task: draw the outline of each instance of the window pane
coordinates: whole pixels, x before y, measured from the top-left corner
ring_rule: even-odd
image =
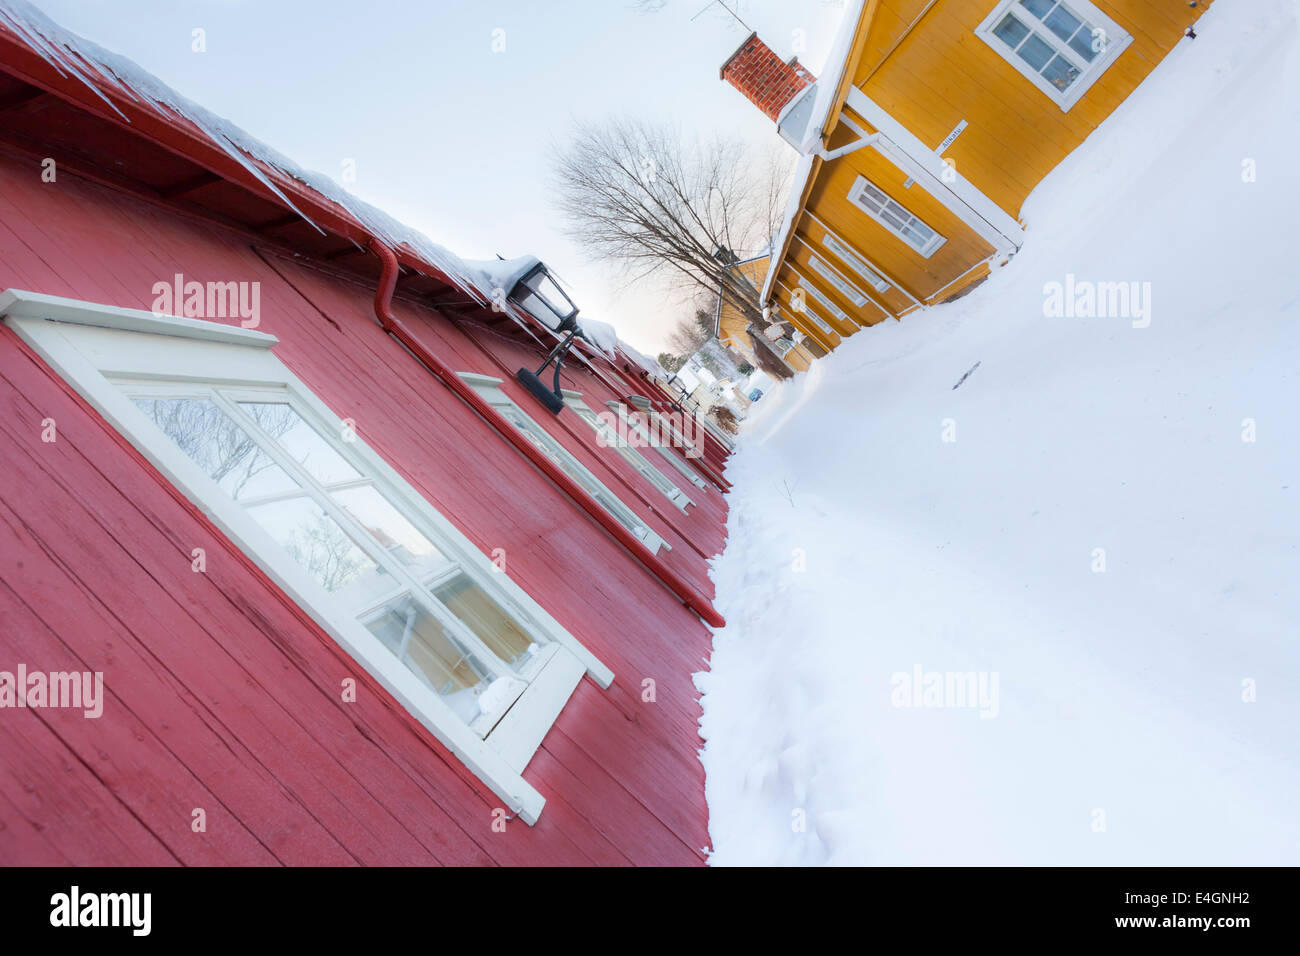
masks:
[[[935,233],[928,227],[915,218],[908,228],[913,233],[921,237],[923,242],[928,242],[934,237]]]
[[[551,311],[562,317],[567,315],[572,310],[567,298],[549,274],[544,273],[530,281],[529,285],[536,294],[549,306]]]
[[[867,266],[866,262],[833,236],[828,233],[823,237],[823,243],[826,247],[879,290],[883,291],[882,286],[888,289],[888,283],[880,276]]]
[[[186,398],[158,399],[136,397],[132,400],[173,442],[232,498],[238,500],[300,490],[294,479],[272,461],[256,444],[246,431],[211,400]]]
[[[1029,37],[1017,52],[1019,56],[1033,67],[1035,71],[1041,71],[1055,53],[1048,43],[1035,34]]]
[[[336,490],[330,496],[342,507],[389,553],[418,574],[447,569],[454,566],[400,511],[372,485]]]
[[[1021,5],[1031,12],[1036,18],[1041,19],[1049,13],[1055,4],[1056,0],[1021,0]]]
[[[361,475],[334,448],[331,443],[306,422],[288,404],[241,402],[240,408],[274,439],[317,480],[324,484],[356,479]]]
[[[540,648],[508,614],[479,587],[463,573],[452,580],[434,589],[435,596],[487,646],[494,654],[517,670],[527,663]]]
[[[393,583],[357,545],[338,523],[331,518],[315,500],[305,497],[248,506],[244,509],[301,566],[327,591],[338,592],[354,607],[393,588]]]
[[[887,201],[887,197],[880,191],[868,183],[863,182],[861,192],[861,198],[878,209]]]
[[[485,711],[481,704],[491,702],[482,698],[493,682],[491,670],[467,648],[463,646],[418,602],[410,594],[402,594],[363,621],[366,627],[435,692],[468,724]]]
[[[881,217],[891,226],[896,230],[900,230],[904,227],[906,220],[897,216],[892,209],[887,208],[881,212]]]
[[[1064,7],[1058,4],[1043,21],[1047,27],[1063,41],[1068,41],[1083,23]]]
[[[1086,25],[1069,43],[1069,47],[1086,61],[1091,62],[1097,54],[1093,49],[1093,37],[1092,28]],[[1099,33],[1099,39],[1104,40],[1104,36]]]
[[[1014,49],[1023,41],[1030,31],[1024,24],[1013,15],[1009,14],[993,29],[993,33],[1010,47]]]
[[[1057,54],[1043,71],[1043,76],[1059,90],[1065,90],[1074,80],[1078,76],[1079,72],[1074,66],[1062,57]]]

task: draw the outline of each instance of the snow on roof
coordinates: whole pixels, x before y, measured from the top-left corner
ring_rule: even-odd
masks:
[[[0,26],[7,28],[62,75],[76,77],[126,121],[100,86],[166,115],[188,121],[305,220],[320,230],[267,175],[263,166],[296,181],[341,208],[364,229],[391,248],[406,247],[421,260],[439,271],[482,304],[495,300],[494,290],[503,288],[508,292],[523,274],[540,261],[532,255],[504,261],[467,262],[418,231],[406,226],[376,207],[356,197],[323,174],[304,169],[232,123],[183,96],[131,60],[63,28],[25,0],[0,0]],[[612,325],[585,318],[579,322],[585,338],[612,359],[618,339]]]
[[[619,347],[623,354],[644,370],[653,378],[668,378],[669,374],[658,361],[633,348],[624,341],[620,340]]]
[[[852,42],[865,5],[865,0],[849,0],[842,18],[834,41],[818,80],[807,95],[815,95],[805,138],[799,149],[801,156],[793,177],[792,189],[782,223],[772,244],[772,260],[762,289],[761,302],[768,301],[794,221],[801,207],[802,196],[810,178],[816,149],[820,148],[825,125],[834,107],[837,96],[852,50]]]
[[[261,167],[267,167],[297,181],[343,209],[359,224],[390,247],[405,246],[470,294],[483,298],[459,257],[418,231],[405,226],[377,208],[353,196],[326,175],[304,169],[227,120],[183,96],[131,60],[61,27],[25,0],[0,0],[0,22],[61,74],[76,77],[121,116],[101,86],[152,109],[190,122],[295,212],[318,229]]]
[[[536,256],[526,255],[511,259],[481,260],[471,260],[464,263],[468,274],[490,301],[500,302],[530,270],[543,263]],[[621,343],[614,327],[608,323],[579,315],[577,321],[582,337],[612,361],[616,361],[616,349]]]
[[[502,295],[507,295],[521,278],[542,261],[536,257],[528,255],[511,259],[483,260],[473,260],[464,262],[471,276],[480,284],[480,288],[488,290],[490,299],[492,291],[499,290]]]
[[[613,325],[586,317],[579,317],[578,323],[584,338],[601,351],[613,362],[617,359],[616,351],[622,344]]]

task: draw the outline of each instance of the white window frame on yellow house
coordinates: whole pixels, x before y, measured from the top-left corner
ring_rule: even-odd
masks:
[[[945,237],[889,195],[887,191],[864,176],[859,175],[850,190],[848,198],[857,207],[915,252],[928,259],[948,241]],[[918,225],[931,235],[919,244],[908,231],[916,233]],[[883,197],[878,200],[873,196],[864,195],[868,188]],[[889,217],[899,221],[894,223]]]
[[[786,265],[798,280],[799,289],[793,289],[784,282],[777,280],[777,285],[785,290],[790,297],[789,310],[795,315],[800,317],[814,326],[826,336],[840,338],[840,333],[836,330],[812,307],[807,292],[810,285],[805,285],[803,277],[786,263]],[[820,294],[820,290],[813,288],[814,293]]]
[[[1133,40],[1132,36],[1088,0],[1001,0],[975,30],[976,35],[999,55],[1055,102],[1064,113],[1069,111]],[[1065,88],[1058,87],[1039,71],[1058,61],[1078,72]],[[1022,54],[1027,44],[1034,43],[1051,49],[1051,54],[1037,70]],[[1009,19],[1024,32],[1013,47],[995,31]],[[1049,21],[1059,24],[1064,17],[1079,23],[1068,37],[1063,37]],[[1086,46],[1093,54],[1091,59],[1079,51],[1079,45]]]
[[[845,108],[859,115],[882,135],[873,147],[886,159],[917,182],[930,195],[1003,255],[1013,254],[1023,243],[1023,229],[1018,222],[895,118],[857,87],[849,87]],[[861,135],[867,134],[845,114],[842,121]]]
[[[821,306],[834,318],[848,325],[853,325],[852,318],[825,293],[817,287],[814,283],[792,268],[797,278],[799,288]],[[820,316],[810,310],[805,310],[820,323],[822,323]],[[834,328],[829,326],[823,329],[832,334],[840,334]]]
[[[891,283],[875,270],[869,266],[865,260],[845,242],[823,225],[822,246],[835,257],[839,259],[866,281],[878,292],[883,293],[892,288]]]
[[[374,451],[272,352],[275,336],[217,322],[163,315],[18,290],[0,292],[0,318],[345,651],[480,780],[530,825],[536,821],[546,801],[521,775],[585,672],[601,687],[608,687],[615,675],[481,552],[472,542]],[[474,671],[498,675],[482,689],[484,708],[471,720],[411,660],[417,644],[429,648],[427,628],[463,656],[477,658]],[[201,404],[246,447],[247,474],[231,484],[195,450],[180,443],[196,433],[186,417],[165,425],[156,415],[158,402]],[[284,537],[284,510],[301,502],[347,545],[358,567],[374,566],[343,584],[306,561]],[[455,608],[441,588],[454,579],[482,595],[490,614],[512,623],[533,644],[512,663],[493,650],[480,619]],[[406,613],[406,630],[395,647],[373,626],[386,608]],[[267,428],[266,407],[282,409],[289,431]],[[375,492],[360,506],[355,491]],[[419,639],[410,630],[418,617]]]
[[[857,308],[863,308],[871,301],[866,294],[859,289],[836,269],[816,254],[809,254],[809,268],[823,278],[841,293],[849,301]]]

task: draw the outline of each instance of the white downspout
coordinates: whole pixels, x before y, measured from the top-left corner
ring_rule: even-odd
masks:
[[[819,147],[811,152],[826,162],[832,161],[862,148],[876,144],[882,135],[878,132],[863,136],[857,140],[831,151]]]

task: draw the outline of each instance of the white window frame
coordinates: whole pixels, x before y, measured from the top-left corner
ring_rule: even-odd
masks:
[[[671,546],[632,508],[616,495],[554,437],[503,392],[502,379],[476,373],[460,372],[460,377],[473,386],[480,396],[504,413],[514,412],[523,423],[512,422],[563,469],[580,484],[595,489],[597,493],[593,495],[611,515],[641,540],[652,553],[657,553],[660,549],[671,550]]]
[[[1091,24],[1094,31],[1100,30],[1105,39],[1105,47],[1091,63],[1084,59],[1031,12],[1021,7],[1018,0],[1001,0],[975,30],[976,35],[999,55],[1055,102],[1063,112],[1068,112],[1131,43],[1133,39],[1125,30],[1088,0],[1057,0],[1058,5],[1079,19]],[[1058,89],[1027,63],[992,31],[1009,13],[1081,72],[1065,90]]]
[[[849,315],[811,281],[795,270],[791,269],[796,275],[798,287],[806,294],[829,312],[831,316],[846,324],[853,324]],[[808,308],[808,304],[805,299],[804,306],[804,312],[812,317],[815,323],[826,333],[836,335],[840,333],[815,312]]]
[[[637,449],[620,440],[616,429],[607,422],[602,421],[597,413],[586,404],[579,392],[561,389],[565,402],[596,434],[599,444],[605,447],[611,447],[675,506],[684,513],[693,502],[671,479],[656,467]]]
[[[850,302],[857,308],[862,308],[870,301],[866,295],[832,266],[815,254],[809,253],[809,268],[821,276],[842,294]]]
[[[683,476],[703,492],[708,493],[708,482],[703,478],[687,463],[685,454],[680,448],[695,448],[694,444],[690,442],[661,414],[652,410],[639,412],[642,417],[652,417],[662,433],[667,432],[680,447],[677,454],[662,444],[652,441],[644,422],[632,418],[626,405],[612,400],[605,403],[606,407],[616,412],[624,426],[633,430],[651,447],[655,448],[666,461]]]
[[[822,246],[852,269],[878,292],[883,293],[892,288],[891,283],[875,270],[869,266],[867,262],[846,243],[823,226]]]
[[[344,422],[272,354],[275,336],[214,322],[168,316],[10,289],[0,294],[0,317],[49,365],[195,505],[279,587],[511,809],[529,824],[535,823],[546,801],[521,774],[585,672],[601,687],[609,687],[615,675],[489,559],[360,438],[351,439]],[[155,425],[120,384],[125,379],[131,389],[209,390],[211,394],[278,395],[395,505],[406,518],[538,643],[556,645],[521,695],[485,736],[480,736],[346,608],[275,542],[271,535]]]
[[[851,202],[913,251],[928,259],[946,243],[947,239],[896,200],[884,189],[864,176],[858,176],[850,190],[848,197]],[[885,197],[886,204],[897,208],[893,214],[898,218],[904,219],[904,226],[900,228],[883,217],[882,210],[874,207],[868,199],[863,197],[864,186],[869,186]],[[931,238],[919,246],[902,231],[914,223],[919,224],[931,233]]]

